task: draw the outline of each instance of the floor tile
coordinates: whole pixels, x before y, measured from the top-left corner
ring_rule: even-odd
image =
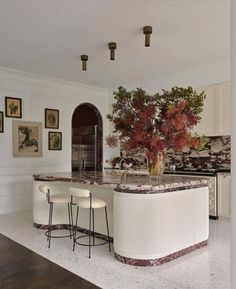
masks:
[[[230,223],[229,219],[210,220],[210,230],[209,245],[168,263],[155,267],[136,267],[123,264],[117,261],[114,257],[114,252],[109,253],[108,246],[101,246],[92,248],[92,258],[88,259],[88,248],[80,246],[76,246],[75,252],[72,252],[72,241],[69,239],[52,240],[51,248],[47,249],[47,243],[43,230],[37,229],[32,226],[32,212],[21,212],[12,214],[0,215],[0,232],[10,238],[72,272],[105,289],[200,289],[230,289]]]

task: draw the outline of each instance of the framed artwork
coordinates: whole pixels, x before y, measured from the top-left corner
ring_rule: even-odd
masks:
[[[3,112],[0,112],[0,133],[3,133],[4,131],[4,116]]]
[[[22,99],[18,98],[10,97],[6,96],[5,99],[5,116],[7,117],[18,118],[22,118]]]
[[[16,157],[38,157],[42,156],[42,123],[37,122],[21,121],[14,120],[13,123],[13,156]]]
[[[59,127],[59,110],[54,109],[50,109],[46,108],[45,111],[45,128],[56,129],[60,128]]]
[[[62,150],[62,133],[60,132],[48,132],[48,149],[51,150]]]

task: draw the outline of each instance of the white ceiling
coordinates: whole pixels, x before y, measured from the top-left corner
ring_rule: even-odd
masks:
[[[230,56],[230,1],[224,0],[188,0],[184,1],[127,0],[12,0],[0,0],[0,66],[46,76],[108,88],[153,79],[157,79],[196,67],[215,64],[221,62],[229,62]],[[152,25],[153,33],[151,37],[151,48],[144,47],[144,36],[141,28],[146,25]],[[112,41],[117,42],[116,61],[110,61],[107,44]],[[80,54],[88,54],[89,58],[87,72],[81,71]]]

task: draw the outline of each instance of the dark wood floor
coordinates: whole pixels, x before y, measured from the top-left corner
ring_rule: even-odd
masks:
[[[57,265],[37,254],[0,234],[0,289],[76,289],[100,289],[97,286],[85,280]]]

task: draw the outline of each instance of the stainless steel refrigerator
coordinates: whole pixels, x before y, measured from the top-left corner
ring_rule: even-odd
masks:
[[[97,125],[93,125],[95,126],[87,126],[76,128],[73,129],[72,144],[72,171],[80,171],[84,170],[91,171],[96,171],[97,169]]]

